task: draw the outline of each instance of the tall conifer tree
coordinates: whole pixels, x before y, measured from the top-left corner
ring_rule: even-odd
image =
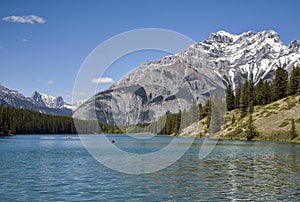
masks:
[[[273,90],[273,96],[272,96],[274,101],[284,98],[287,94],[288,80],[288,71],[281,67],[279,67],[276,69],[276,73],[274,81]]]
[[[234,109],[235,107],[235,98],[234,93],[233,91],[232,86],[230,83],[227,87],[226,92],[226,102],[227,110],[230,111]]]

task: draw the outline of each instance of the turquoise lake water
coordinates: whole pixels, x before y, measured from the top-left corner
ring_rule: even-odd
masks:
[[[0,138],[0,201],[236,201],[245,199],[251,201],[300,201],[300,145],[289,143],[251,142],[243,141],[220,141],[210,154],[203,160],[198,160],[199,150],[203,140],[196,140],[184,156],[174,164],[160,171],[149,174],[133,175],[117,172],[102,165],[91,156],[81,143],[79,137],[74,135],[71,140],[67,140],[67,135],[19,135],[11,137]],[[119,135],[109,135],[108,138],[115,139],[122,150],[133,151],[137,153],[152,152],[169,143],[173,137],[155,137],[150,140],[137,139]]]

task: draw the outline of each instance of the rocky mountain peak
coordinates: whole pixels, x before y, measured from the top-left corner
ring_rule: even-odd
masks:
[[[41,106],[45,106],[45,104],[41,95],[41,94],[36,91],[34,91],[34,92],[31,97],[31,98]]]
[[[64,100],[61,96],[57,96],[57,97],[44,93],[40,93],[36,91],[35,91],[32,96],[31,98],[41,106],[44,106],[50,108],[65,108],[72,109],[72,106],[64,101]]]
[[[228,32],[221,30],[223,31],[219,31],[215,33],[213,33],[211,34],[208,40],[215,41],[219,43],[232,43],[238,39],[239,37],[239,35],[232,34]]]
[[[295,52],[299,53],[300,51],[300,40],[295,40],[291,41],[289,45],[288,44],[288,48],[293,52]]]
[[[59,96],[55,98],[55,103],[54,104],[55,108],[59,108],[63,107],[65,103],[62,97],[60,96]]]

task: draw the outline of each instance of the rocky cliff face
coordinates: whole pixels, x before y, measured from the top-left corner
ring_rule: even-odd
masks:
[[[231,34],[223,31],[219,31],[210,35],[208,39],[192,45],[180,53],[165,57],[158,61],[151,61],[143,64],[133,72],[126,76],[106,90],[97,94],[82,105],[76,111],[74,116],[78,118],[89,119],[94,119],[98,118],[102,123],[123,125],[149,122],[156,120],[161,116],[168,113],[175,113],[181,110],[188,109],[192,102],[205,103],[213,92],[217,92],[223,94],[226,87],[230,82],[235,89],[239,87],[248,79],[253,79],[256,84],[261,79],[272,80],[277,66],[282,66],[290,71],[293,66],[300,66],[300,41],[292,41],[289,46],[285,46],[281,41],[279,35],[273,31],[266,31],[255,33],[251,31],[238,35]],[[97,111],[94,117],[93,110]]]

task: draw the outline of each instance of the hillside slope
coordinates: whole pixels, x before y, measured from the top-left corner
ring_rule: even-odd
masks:
[[[252,140],[280,141],[285,141],[300,142],[300,95],[295,96],[291,96],[263,106],[256,106],[252,115],[253,117],[253,121],[256,131],[260,134]],[[225,123],[223,127],[223,130],[219,138],[224,139],[246,139],[246,130],[248,125],[249,115],[242,118],[240,118],[239,110],[237,109],[226,113]],[[204,138],[207,134],[206,119],[202,119],[202,120],[187,127],[183,129],[179,136],[186,137],[199,137]],[[294,119],[295,127],[297,135],[295,139],[291,140],[290,132],[292,125],[292,119]],[[235,121],[233,122],[231,121],[234,116]]]

